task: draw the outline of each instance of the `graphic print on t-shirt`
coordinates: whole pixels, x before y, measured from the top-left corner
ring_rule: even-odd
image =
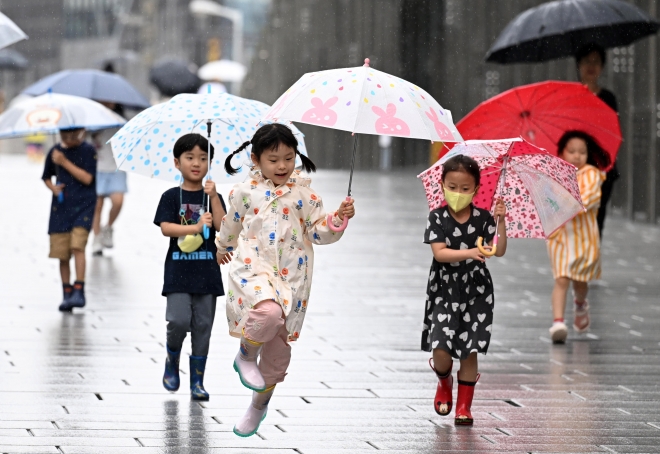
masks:
[[[205,210],[202,204],[190,204],[184,203],[180,205],[179,217],[181,225],[196,225],[200,219]],[[172,256],[172,260],[215,260],[214,254],[207,249],[207,242],[205,239],[198,249],[193,252],[188,253],[180,251],[173,251]]]

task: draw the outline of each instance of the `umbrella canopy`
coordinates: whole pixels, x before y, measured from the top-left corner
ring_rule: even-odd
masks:
[[[203,80],[211,81],[232,82],[241,82],[244,78],[247,72],[247,70],[245,66],[237,62],[224,59],[207,63],[200,68],[197,75]]]
[[[21,40],[28,39],[28,37],[12,20],[2,13],[0,13],[0,49],[4,48]]]
[[[243,143],[250,140],[259,122],[269,106],[260,102],[246,99],[225,93],[200,95],[194,94],[181,94],[168,101],[145,110],[132,119],[111,138],[112,151],[119,169],[179,183],[180,174],[174,165],[172,153],[174,144],[179,137],[185,134],[195,132],[207,137],[207,121],[212,121],[210,143],[216,148],[211,170],[212,179],[218,183],[232,183],[244,181],[248,173],[246,163],[250,162],[251,145],[235,160],[243,165],[235,176],[227,175],[223,165],[226,157]],[[294,125],[288,123],[299,143],[299,152],[307,154],[302,134]]]
[[[656,33],[660,28],[660,24],[630,2],[615,0],[561,0],[549,2],[522,12],[506,26],[486,55],[486,61],[499,63],[538,62],[572,56],[582,47],[594,42],[604,48],[625,46],[645,36]]]
[[[459,154],[470,156],[478,162],[481,172],[481,183],[473,201],[476,206],[491,211],[498,199],[502,198],[507,208],[506,221],[508,238],[548,238],[552,233],[578,214],[584,211],[574,166],[521,139],[508,139],[495,141],[468,141],[458,144],[439,161],[420,175],[424,185],[430,210],[438,208],[444,204],[444,198],[441,186],[442,166],[448,159]]]
[[[11,107],[0,115],[0,138],[7,138],[23,136],[39,133],[55,133],[61,129],[84,128],[91,130],[99,130],[123,125],[126,121],[120,116],[95,101],[75,96],[51,93],[25,100]]]
[[[0,69],[19,70],[27,68],[30,62],[19,52],[13,49],[0,49]]]
[[[364,66],[353,68],[346,68],[315,72],[305,74],[278,99],[266,115],[267,120],[279,118],[358,133],[415,138],[436,141],[463,141],[453,123],[450,111],[445,109],[428,93],[415,85],[400,78],[369,67],[367,58]]]
[[[165,59],[156,63],[149,71],[150,82],[156,86],[163,96],[173,96],[185,93],[196,93],[201,81],[197,75],[190,69],[189,64],[182,60],[176,59]]]
[[[46,93],[50,90],[54,93],[73,95],[95,100],[118,104],[128,107],[142,109],[150,106],[149,101],[136,89],[120,75],[93,69],[85,69],[81,70],[66,70],[55,73],[44,78],[23,90],[23,94],[36,96]]]
[[[597,144],[608,154],[598,163],[601,170],[608,170],[614,164],[622,139],[618,115],[599,98],[580,83],[549,81],[514,88],[481,103],[456,125],[460,133],[467,139],[497,139],[503,137],[521,137],[533,144],[557,155],[557,144],[564,133],[568,131],[582,131],[593,137]]]

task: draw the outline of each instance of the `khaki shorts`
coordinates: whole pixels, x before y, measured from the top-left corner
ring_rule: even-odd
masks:
[[[70,260],[72,254],[72,250],[80,250],[84,251],[89,237],[89,231],[81,227],[74,227],[71,232],[59,233],[50,234],[50,252],[49,257],[67,261]]]

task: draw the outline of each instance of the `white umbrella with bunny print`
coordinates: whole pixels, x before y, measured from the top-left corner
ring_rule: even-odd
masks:
[[[352,132],[355,136],[353,150],[347,200],[350,200],[352,180],[359,133],[422,139],[446,142],[459,142],[464,141],[453,123],[451,112],[443,108],[434,98],[421,88],[400,78],[374,69],[369,66],[369,59],[365,59],[365,66],[306,73],[279,98],[265,116],[267,120],[286,120],[305,123]],[[328,220],[329,227],[336,231],[345,230],[348,220],[346,216],[342,226],[337,228]]]

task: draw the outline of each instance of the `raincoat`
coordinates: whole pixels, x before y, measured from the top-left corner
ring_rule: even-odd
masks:
[[[313,269],[313,244],[328,244],[338,241],[343,232],[333,232],[328,226],[321,198],[310,187],[311,179],[295,170],[287,184],[276,187],[270,179],[265,179],[259,170],[253,170],[244,183],[235,185],[229,195],[227,213],[216,236],[217,253],[235,252],[229,266],[229,289],[227,295],[226,313],[231,336],[240,337],[249,312],[258,302],[271,299],[280,304],[285,315],[289,342],[298,339],[309,301]],[[336,213],[331,221],[338,227],[342,223]]]

